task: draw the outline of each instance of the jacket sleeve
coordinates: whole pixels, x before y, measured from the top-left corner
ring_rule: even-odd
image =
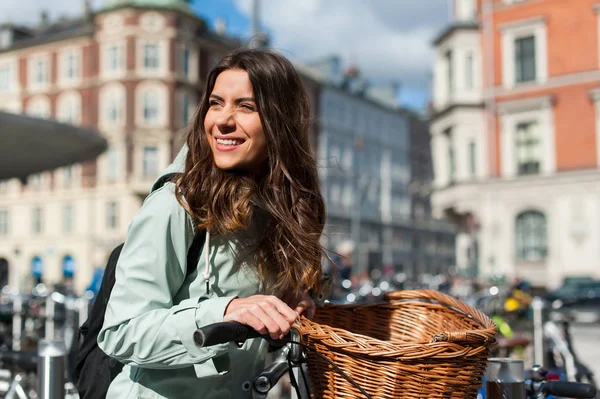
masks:
[[[173,184],[168,183],[147,198],[130,225],[125,244],[116,266],[116,280],[106,310],[104,323],[98,338],[98,345],[106,354],[126,364],[133,364],[146,368],[179,368],[193,365],[199,377],[228,372],[228,343],[208,348],[197,348],[193,342],[193,332],[198,327],[223,320],[224,311],[233,297],[191,297],[175,305],[172,300],[183,284],[186,273],[186,256],[193,239],[193,228],[191,220],[175,198]]]

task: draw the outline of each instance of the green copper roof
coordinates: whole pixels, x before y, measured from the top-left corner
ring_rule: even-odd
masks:
[[[102,12],[104,10],[126,6],[144,8],[146,7],[151,8],[161,8],[179,11],[192,14],[192,10],[190,4],[192,0],[105,0],[104,4],[101,8]]]

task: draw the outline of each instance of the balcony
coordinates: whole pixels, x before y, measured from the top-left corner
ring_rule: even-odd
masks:
[[[432,195],[431,200],[434,216],[440,218],[447,216],[453,216],[464,215],[468,213],[473,213],[479,206],[481,202],[481,187],[475,183],[463,183],[459,184],[453,183],[445,187],[436,189]]]

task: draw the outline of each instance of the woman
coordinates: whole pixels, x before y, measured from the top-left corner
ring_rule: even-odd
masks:
[[[318,177],[308,138],[309,102],[298,75],[289,61],[279,55],[262,50],[240,50],[224,58],[209,74],[205,91],[187,141],[188,150],[182,177],[175,183],[168,183],[148,196],[132,222],[117,266],[116,279],[98,342],[101,349],[126,365],[110,386],[107,398],[249,398],[248,383],[263,369],[267,344],[261,339],[248,341],[241,349],[231,343],[203,349],[195,347],[192,336],[197,327],[220,321],[237,321],[276,338],[284,336],[300,313],[311,317],[315,307],[306,292],[319,286],[323,250],[319,243],[325,216],[324,204],[318,185]],[[196,231],[207,231],[197,270],[186,277],[186,256]]]

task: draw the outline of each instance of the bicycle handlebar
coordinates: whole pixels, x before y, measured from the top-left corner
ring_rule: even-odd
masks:
[[[286,344],[289,340],[289,334],[281,340],[275,340],[271,338],[269,334],[262,334],[255,330],[249,326],[233,321],[228,322],[221,322],[208,325],[197,329],[193,334],[193,339],[196,346],[202,348],[231,342],[242,343],[249,339],[256,338],[263,338],[267,340],[271,346],[280,347]]]
[[[588,398],[592,399],[596,397],[596,389],[593,385],[581,383],[565,381],[550,381],[543,383],[541,390],[546,394],[559,397],[578,398]]]

